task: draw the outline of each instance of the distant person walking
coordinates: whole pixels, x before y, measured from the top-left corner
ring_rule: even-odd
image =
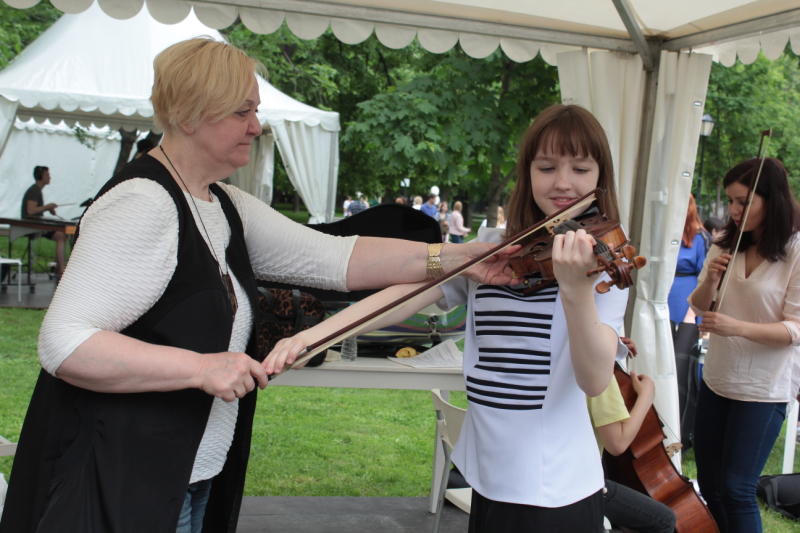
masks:
[[[449,230],[450,242],[455,243],[464,243],[464,237],[470,233],[470,229],[465,227],[462,212],[462,201],[456,201],[450,214]]]

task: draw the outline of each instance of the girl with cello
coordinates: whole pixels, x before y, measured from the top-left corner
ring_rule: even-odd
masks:
[[[610,383],[615,358],[625,356],[626,348],[618,339],[627,303],[627,291],[616,289],[598,296],[593,287],[606,275],[587,277],[586,273],[598,264],[593,252],[594,238],[581,229],[552,238],[552,264],[557,283],[534,292],[527,290],[533,279],[512,287],[474,283],[461,277],[416,296],[405,306],[369,326],[374,329],[400,320],[434,301],[444,308],[467,304],[469,314],[464,350],[464,370],[469,408],[452,459],[473,489],[469,531],[498,533],[522,531],[588,533],[602,532],[604,476],[587,409],[585,397],[599,395]],[[577,106],[554,105],[541,112],[524,135],[517,163],[518,180],[508,207],[507,230],[487,227],[479,233],[479,241],[500,242],[505,234],[512,235],[572,204],[598,187],[605,189],[599,207],[611,220],[618,217],[611,156],[604,130],[590,112]],[[264,363],[267,373],[279,372],[316,339],[365,314],[364,309],[377,308],[413,290],[417,285],[397,285],[363,300],[317,326],[279,342]]]
[[[728,199],[730,220],[710,250],[696,289],[689,297],[690,304],[703,319],[700,331],[711,333],[709,350],[706,356],[696,416],[695,445],[698,480],[701,492],[723,533],[759,533],[762,529],[756,498],[756,484],[785,418],[786,406],[799,389],[794,366],[800,355],[800,249],[798,206],[789,189],[786,170],[780,160],[767,158],[744,161],[727,172],[723,182]],[[718,293],[721,276],[726,276],[729,285],[723,295]],[[739,231],[741,238],[736,257],[732,259]],[[758,176],[751,204],[747,210],[749,195]]]

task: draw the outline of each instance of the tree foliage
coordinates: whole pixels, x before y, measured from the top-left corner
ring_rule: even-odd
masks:
[[[54,8],[48,1],[40,3],[30,9],[17,9],[0,2],[0,56],[0,69],[5,68],[17,54],[18,54],[61,16],[61,12]]]
[[[783,55],[771,62],[762,55],[752,64],[746,65],[739,63],[729,68],[715,63],[712,68],[705,111],[713,117],[715,125],[710,138],[700,139],[705,148],[698,151],[698,171],[702,176],[702,204],[706,213],[719,212],[724,208],[724,192],[721,188],[721,181],[727,170],[742,161],[756,156],[759,148],[760,131],[773,128],[773,135],[768,144],[768,156],[777,157],[783,161],[790,173],[790,182],[796,195],[800,190],[800,60],[788,49]]]
[[[410,194],[423,194],[432,185],[438,185],[444,194],[457,193],[467,200],[472,196],[486,197],[487,189],[497,190],[491,194],[497,203],[505,188],[505,179],[513,164],[517,137],[538,110],[557,99],[555,70],[539,59],[523,64],[513,63],[498,51],[489,58],[481,60],[472,59],[456,49],[441,55],[430,54],[415,44],[401,50],[387,49],[373,37],[358,45],[345,45],[328,32],[315,41],[301,41],[284,27],[273,35],[255,35],[241,26],[227,33],[232,42],[250,52],[268,67],[271,82],[281,90],[309,104],[338,111],[343,125],[340,148],[339,191],[351,194],[358,190],[374,197],[401,191],[400,180],[411,179]]]

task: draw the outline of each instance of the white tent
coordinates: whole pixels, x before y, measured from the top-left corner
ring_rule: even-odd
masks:
[[[29,135],[32,127],[10,130],[9,122],[14,113],[22,120],[34,119],[90,126],[148,130],[153,129],[151,104],[149,98],[153,78],[152,63],[154,56],[169,45],[191,37],[206,35],[219,40],[224,39],[217,31],[204,25],[192,14],[172,26],[155,21],[145,9],[129,20],[109,19],[96,4],[83,13],[64,16],[21,53],[0,75],[0,94],[8,101],[0,106],[0,135],[9,130],[15,135]],[[272,199],[273,139],[277,144],[290,179],[305,202],[314,222],[328,221],[333,217],[338,166],[338,145],[339,119],[338,113],[319,110],[288,97],[260,77],[259,82],[261,101],[259,117],[267,133],[255,144],[252,163],[231,177],[233,182],[267,201]],[[27,158],[58,169],[53,158],[47,159],[54,147],[42,145],[25,154]],[[105,169],[99,169],[95,191],[111,175],[115,159]],[[14,216],[20,207],[8,210],[3,204],[15,200],[4,195],[0,210],[2,216]],[[52,152],[56,161],[70,156],[70,146],[61,143],[64,152]],[[24,173],[26,188],[30,181],[29,170]],[[20,157],[20,153],[6,153],[6,157]],[[21,200],[24,188],[18,192],[16,200]],[[74,146],[76,156],[81,146],[76,142]],[[8,140],[0,136],[0,148]]]
[[[558,2],[510,0],[146,0],[146,8],[157,19],[168,23],[184,19],[192,9],[203,23],[216,28],[228,27],[238,18],[255,33],[272,33],[284,22],[297,36],[311,40],[330,28],[343,43],[357,44],[373,34],[387,47],[404,48],[415,38],[425,49],[438,54],[458,45],[471,57],[485,57],[499,47],[512,61],[528,61],[540,53],[547,62],[558,66],[563,101],[585,105],[597,115],[610,137],[617,172],[622,216],[641,254],[647,257],[650,265],[639,273],[630,314],[630,335],[638,342],[641,354],[635,363],[638,371],[652,375],[658,384],[656,403],[671,441],[679,440],[674,358],[668,318],[667,295],[672,281],[691,182],[712,57],[729,66],[738,58],[749,64],[762,49],[768,57],[776,58],[790,41],[796,54],[800,51],[800,0],[673,0],[667,3],[650,0],[562,0]],[[97,0],[105,12],[115,18],[130,18],[145,5],[144,0]],[[54,5],[65,12],[81,12],[95,0],[52,0]],[[4,0],[11,5],[27,8],[38,0]]]

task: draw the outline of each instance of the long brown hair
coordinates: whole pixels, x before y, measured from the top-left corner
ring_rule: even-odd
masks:
[[[793,196],[788,183],[788,172],[780,160],[773,158],[766,158],[755,192],[763,198],[763,206],[764,216],[761,225],[761,236],[757,242],[753,231],[743,231],[739,251],[744,251],[752,245],[756,246],[759,255],[771,263],[786,258],[786,246],[789,240],[800,228],[800,207]],[[723,179],[723,187],[727,188],[734,183],[739,183],[751,189],[761,163],[761,159],[755,158],[741,162],[727,172]],[[723,230],[722,236],[715,243],[726,250],[731,250],[736,246],[737,224],[730,218]]]
[[[691,249],[695,236],[704,227],[697,211],[696,203],[694,197],[690,193],[689,198],[689,203],[686,216],[682,239],[683,246]]]
[[[533,200],[530,171],[532,162],[541,148],[546,148],[553,153],[581,157],[591,156],[598,164],[599,174],[597,187],[605,191],[598,200],[602,211],[610,220],[618,220],[619,213],[614,182],[613,164],[606,134],[597,119],[586,109],[576,105],[555,104],[546,108],[536,117],[524,135],[520,145],[517,163],[517,180],[515,188],[509,199],[506,235],[513,235],[533,225],[546,217]]]

